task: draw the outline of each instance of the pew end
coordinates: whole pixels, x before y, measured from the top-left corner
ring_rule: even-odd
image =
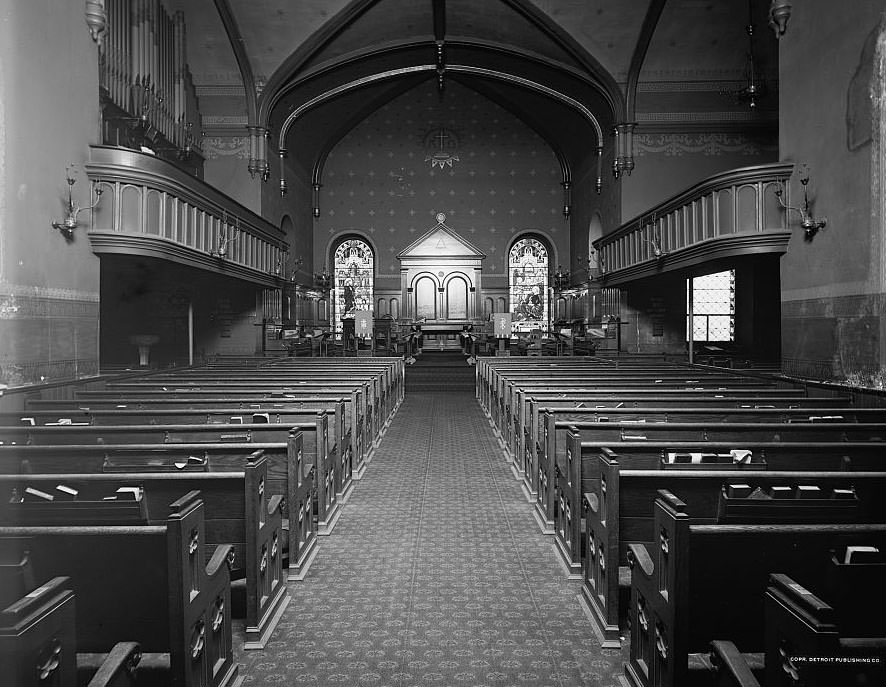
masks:
[[[58,576],[23,596],[0,612],[0,664],[4,669],[4,678],[17,687],[37,687],[47,684],[68,687],[85,684],[89,687],[134,687],[136,683],[136,671],[142,656],[139,644],[134,642],[120,642],[112,646],[108,653],[81,654],[76,652],[75,605],[74,593],[69,589],[69,577]]]

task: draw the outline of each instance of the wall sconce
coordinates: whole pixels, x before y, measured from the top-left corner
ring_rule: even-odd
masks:
[[[774,191],[782,207],[789,213],[793,211],[799,214],[801,219],[801,226],[804,231],[804,240],[811,241],[818,232],[826,227],[828,221],[824,217],[816,221],[809,211],[809,202],[807,192],[807,186],[809,182],[809,177],[808,170],[805,170],[800,173],[799,180],[803,187],[804,200],[802,207],[797,207],[786,204],[783,197],[784,193],[784,184],[780,182],[778,187]]]
[[[328,270],[328,267],[324,267],[323,272],[314,274],[315,287],[322,292],[328,292],[331,286],[332,277]]]
[[[222,227],[217,239],[217,250],[210,250],[210,254],[220,259],[224,259],[227,257],[228,247],[231,241],[236,241],[241,233],[240,221],[237,217],[234,229],[233,234],[229,234],[228,230],[229,228],[226,211],[222,220]]]
[[[297,257],[292,263],[292,272],[289,277],[289,282],[296,283],[296,273],[305,261],[302,257]]]
[[[646,243],[652,244],[653,250],[653,258],[658,259],[664,258],[666,254],[661,248],[656,238],[652,239],[646,239]]]
[[[78,220],[78,216],[82,211],[95,209],[99,204],[102,192],[101,188],[93,185],[93,189],[95,196],[95,200],[93,204],[87,207],[82,207],[76,204],[73,200],[72,190],[76,180],[74,177],[75,171],[72,164],[66,168],[66,179],[68,186],[68,197],[66,205],[66,216],[62,222],[52,221],[52,227],[60,231],[68,241],[72,240],[74,231],[79,225]]]
[[[602,281],[605,275],[605,261],[603,255],[592,249],[585,258],[579,257],[577,262],[586,266],[589,282]]]
[[[280,277],[284,277],[284,270],[286,262],[288,255],[288,251],[283,251],[277,258],[273,272],[275,276]]]
[[[787,0],[772,0],[769,11],[769,24],[775,33],[776,37],[779,38],[785,34],[788,22],[792,12],[792,3]]]

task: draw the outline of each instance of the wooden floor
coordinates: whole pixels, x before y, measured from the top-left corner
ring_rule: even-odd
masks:
[[[569,582],[549,537],[543,536],[473,393],[408,393],[366,472],[350,498],[332,535],[321,540],[319,553],[305,581],[290,583],[292,602],[265,651],[235,651],[243,674],[250,685],[370,685],[379,686],[439,685],[533,686],[614,685],[624,659],[621,651],[602,650],[578,601],[580,582]]]

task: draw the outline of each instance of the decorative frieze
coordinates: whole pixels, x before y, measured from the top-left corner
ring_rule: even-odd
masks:
[[[639,157],[651,154],[662,154],[668,156],[696,155],[717,156],[724,154],[773,157],[777,154],[777,144],[765,144],[741,134],[723,133],[690,133],[646,134],[636,133],[634,137],[634,152]]]
[[[249,159],[249,141],[248,137],[239,136],[235,137],[225,137],[217,136],[204,138],[202,146],[204,154],[207,159],[214,159],[232,157],[239,159]]]

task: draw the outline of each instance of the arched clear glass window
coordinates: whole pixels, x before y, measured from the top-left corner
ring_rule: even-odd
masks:
[[[334,255],[334,286],[333,295],[334,325],[337,339],[342,335],[342,320],[354,316],[355,311],[373,311],[374,257],[372,249],[365,241],[358,239],[346,239],[336,249]]]
[[[513,330],[518,331],[530,331],[534,329],[547,329],[549,318],[549,307],[547,295],[547,287],[549,279],[549,258],[547,248],[536,238],[523,238],[514,243],[510,250],[508,263],[510,310],[512,314]]]

